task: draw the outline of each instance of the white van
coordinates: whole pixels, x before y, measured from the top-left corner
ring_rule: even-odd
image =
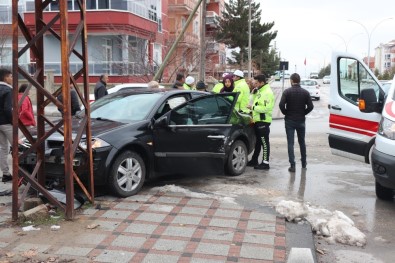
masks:
[[[387,93],[382,89],[381,84],[374,75],[367,67],[357,56],[346,53],[334,53],[332,57],[330,97],[329,104],[330,116],[329,120],[330,130],[328,138],[332,153],[358,160],[363,161],[372,165],[373,174],[376,180],[376,195],[379,199],[390,200],[394,197],[395,180],[395,80]]]

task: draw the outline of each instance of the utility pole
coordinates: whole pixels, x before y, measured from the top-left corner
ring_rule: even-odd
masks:
[[[199,80],[205,81],[205,76],[206,54],[206,45],[205,41],[206,27],[206,15],[207,7],[206,9],[207,4],[206,1],[202,4],[201,11],[201,28],[200,45],[201,49],[200,58],[200,65]]]
[[[251,78],[251,67],[252,69],[251,62],[251,0],[249,0],[249,6],[248,23],[248,78]]]

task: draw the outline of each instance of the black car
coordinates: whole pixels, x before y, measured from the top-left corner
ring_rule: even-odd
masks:
[[[107,185],[113,194],[123,197],[127,197],[136,194],[141,188],[145,180],[153,175],[168,174],[204,173],[219,174],[225,172],[230,175],[240,175],[245,171],[248,155],[253,149],[255,142],[251,116],[238,113],[233,109],[238,93],[215,94],[186,90],[159,90],[124,90],[104,97],[91,105],[91,121],[94,175],[95,185]],[[51,135],[46,142],[46,161],[45,168],[46,178],[58,179],[64,178],[63,157],[63,136]],[[74,170],[79,169],[79,176],[83,181],[88,179],[87,172],[81,174],[79,167],[85,164],[85,156],[77,152],[74,161]],[[73,130],[77,130],[82,117],[78,115],[73,118]],[[87,146],[82,138],[81,147]]]

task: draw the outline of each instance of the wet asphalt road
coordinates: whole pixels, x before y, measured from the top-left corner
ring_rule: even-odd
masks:
[[[356,226],[367,236],[367,245],[362,248],[338,244],[328,244],[324,239],[315,238],[317,248],[323,251],[325,255],[317,254],[319,262],[394,262],[395,234],[395,203],[381,201],[375,198],[374,179],[369,165],[341,157],[332,155],[329,148],[327,137],[329,112],[327,108],[329,91],[329,85],[322,85],[321,90],[321,101],[314,101],[314,110],[308,117],[306,124],[308,132],[306,136],[308,169],[303,173],[300,163],[297,163],[297,172],[293,175],[288,172],[288,161],[286,140],[283,120],[274,120],[271,126],[271,158],[269,171],[258,171],[248,166],[246,173],[238,177],[216,176],[204,176],[198,177],[178,176],[161,178],[150,183],[144,187],[150,187],[157,185],[174,184],[195,191],[210,193],[223,196],[229,196],[246,206],[274,206],[281,200],[299,200],[333,211],[338,209],[354,220]],[[295,154],[298,161],[300,157],[299,149],[296,144]],[[276,82],[271,85],[275,88],[281,88],[280,83]]]

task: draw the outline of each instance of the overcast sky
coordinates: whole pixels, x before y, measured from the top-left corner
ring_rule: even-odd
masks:
[[[347,20],[356,20],[365,26],[371,36],[370,56],[374,56],[374,48],[381,43],[386,43],[395,39],[395,0],[387,0],[364,1],[358,0],[332,0],[328,1],[306,0],[254,0],[260,2],[262,13],[262,22],[275,22],[274,29],[278,31],[276,42],[277,50],[282,53],[280,57],[290,62],[289,73],[296,71],[303,76],[313,71],[317,71],[325,64],[330,63],[332,50],[345,51],[347,46],[348,52],[356,54],[360,57],[367,56],[368,50],[368,35],[362,26],[354,22],[350,22]],[[380,23],[385,19],[390,17],[394,18]],[[306,66],[303,64],[306,57]]]

